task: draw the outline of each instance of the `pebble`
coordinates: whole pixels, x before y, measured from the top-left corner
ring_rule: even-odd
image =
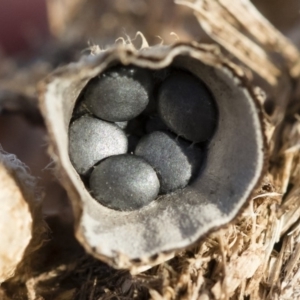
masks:
[[[105,206],[116,210],[127,211],[138,209],[152,202],[157,196],[159,191],[160,185],[157,175],[153,168],[142,158],[128,154],[113,156],[106,159],[96,166],[91,175],[90,180],[90,189],[94,197]]]
[[[89,112],[104,120],[114,122],[119,122],[131,120],[140,114],[148,105],[152,90],[152,76],[150,70],[134,67],[130,67],[118,66],[111,69],[102,74],[91,81],[86,88],[83,101]]]
[[[176,71],[169,76],[162,84],[159,90],[158,97],[158,111],[161,118],[170,129],[179,136],[193,142],[202,142],[211,139],[214,133],[217,123],[217,113],[213,97],[203,82],[189,73],[182,71]]]
[[[101,160],[109,156],[126,153],[128,148],[128,141],[125,134],[117,125],[94,118],[88,115],[84,115],[84,116],[76,120],[70,125],[69,132],[69,151],[71,162],[78,173],[85,176],[93,166]]]
[[[145,159],[156,171],[160,179],[160,192],[164,194],[168,193],[180,188],[184,188],[195,174],[200,167],[203,155],[201,149],[195,146],[192,146],[188,143],[170,133],[160,131],[156,131],[143,137],[138,144],[135,150],[135,154]]]

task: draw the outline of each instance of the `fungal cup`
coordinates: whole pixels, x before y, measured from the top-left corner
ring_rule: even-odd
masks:
[[[150,47],[137,51],[128,46],[116,46],[92,56],[83,57],[80,61],[58,69],[40,86],[40,104],[46,122],[50,141],[50,152],[56,164],[58,174],[72,201],[76,222],[76,236],[86,249],[95,256],[118,268],[133,268],[139,265],[153,265],[165,260],[176,251],[189,246],[211,231],[231,221],[244,206],[262,177],[266,147],[261,108],[255,94],[250,89],[241,69],[226,59],[218,52],[216,47],[206,45],[178,43],[170,46]],[[132,211],[121,211],[108,208],[94,199],[81,178],[72,165],[69,155],[68,132],[76,103],[88,82],[116,65],[130,65],[155,71],[170,67],[185,70],[201,80],[207,86],[215,101],[218,112],[218,119],[216,129],[208,145],[203,163],[190,183],[184,189],[178,189],[171,193],[162,194],[148,205]]]

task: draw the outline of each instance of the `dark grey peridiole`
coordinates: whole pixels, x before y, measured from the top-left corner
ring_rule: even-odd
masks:
[[[96,166],[91,175],[90,180],[90,189],[93,195],[99,202],[108,207],[113,209],[127,211],[138,209],[148,204],[156,198],[159,192],[160,184],[156,173],[150,165],[142,158],[128,154],[113,156],[106,159]]]
[[[89,112],[104,120],[115,122],[127,121],[137,116],[145,109],[149,102],[150,95],[152,90],[152,78],[151,73],[149,70],[136,67],[115,67],[102,74],[98,77],[93,79],[88,85],[84,94],[84,104]]]
[[[128,148],[128,141],[126,136],[122,129],[120,129],[117,125],[85,115],[72,123],[69,130],[69,154],[73,165],[77,172],[82,175],[86,174],[90,169],[92,167],[101,160],[112,155],[116,155],[126,153]]]
[[[199,168],[199,166],[202,160],[202,150],[195,146],[192,146],[188,143],[178,138],[172,134],[164,132],[157,131],[145,136],[138,144],[135,151],[135,154],[142,157],[155,169],[159,176],[161,183],[161,193],[168,193],[180,188],[184,188],[189,182],[191,178]]]
[[[176,71],[167,78],[161,85],[158,95],[158,111],[160,116],[165,123],[173,132],[182,137],[193,142],[201,142],[209,140],[213,135],[217,122],[217,114],[213,98],[204,84],[197,78],[186,72],[180,71]]]

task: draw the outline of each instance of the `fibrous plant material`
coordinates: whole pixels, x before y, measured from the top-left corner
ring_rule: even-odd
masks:
[[[146,264],[153,265],[165,260],[176,250],[189,246],[211,230],[228,222],[241,210],[262,177],[266,147],[264,133],[263,116],[257,94],[251,90],[241,69],[224,58],[215,46],[200,45],[195,43],[187,44],[178,43],[168,47],[148,47],[138,51],[130,45],[116,46],[92,56],[83,57],[80,62],[57,70],[40,87],[41,106],[49,134],[51,154],[56,164],[64,185],[68,191],[74,207],[78,238],[89,252],[116,267],[133,269],[137,266]],[[69,158],[68,129],[75,106],[89,81],[115,65],[133,66],[153,70],[163,70],[169,67],[186,71],[203,82],[213,97],[218,113],[216,129],[210,140],[203,167],[194,177],[187,187],[165,195],[160,195],[157,200],[141,209],[128,212],[113,210],[99,204],[90,194],[80,176],[75,171]]]

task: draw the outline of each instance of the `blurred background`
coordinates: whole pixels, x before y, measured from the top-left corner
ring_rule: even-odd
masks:
[[[77,45],[81,50],[92,44],[96,44],[103,48],[112,43],[119,37],[127,35],[133,38],[138,30],[143,32],[151,44],[158,44],[163,40],[165,44],[174,41],[174,37],[170,36],[170,32],[175,32],[181,40],[192,40],[202,41],[203,33],[200,28],[190,9],[174,4],[173,0],[77,0],[1,0],[0,5],[0,47],[2,55],[27,56],[44,47],[49,51],[49,42],[58,41],[66,46]],[[255,5],[269,21],[285,34],[293,36],[293,28],[296,29],[299,22],[300,1],[296,0],[252,0]]]

